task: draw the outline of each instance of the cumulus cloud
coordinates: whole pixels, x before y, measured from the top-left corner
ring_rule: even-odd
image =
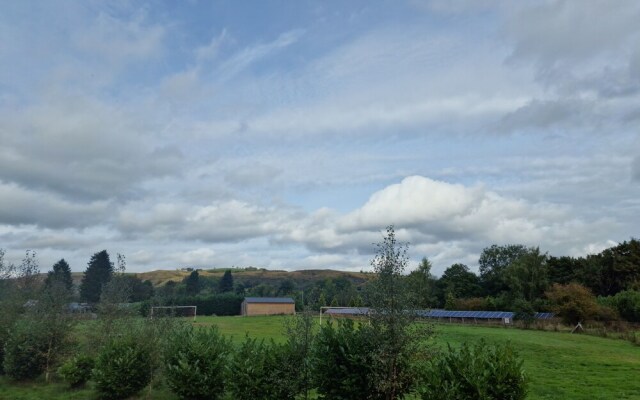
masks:
[[[545,250],[557,251],[565,247],[584,246],[588,232],[600,227],[607,227],[610,222],[605,220],[586,222],[573,215],[568,208],[544,202],[534,203],[521,199],[504,197],[481,186],[467,186],[439,181],[420,176],[411,176],[374,193],[364,205],[345,215],[338,215],[330,210],[320,210],[313,214],[300,226],[288,233],[287,238],[304,244],[315,250],[323,250],[327,252],[349,252],[356,251],[362,254],[371,254],[372,244],[380,241],[382,231],[386,225],[395,225],[400,240],[411,242],[418,249],[430,252],[429,256],[441,261],[452,263],[459,257],[467,261],[484,247],[494,243],[521,243],[529,245],[539,245]]]

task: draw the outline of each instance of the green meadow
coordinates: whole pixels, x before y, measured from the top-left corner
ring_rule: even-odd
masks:
[[[492,343],[503,343],[509,341],[518,351],[524,362],[525,371],[530,381],[530,399],[640,399],[640,347],[622,340],[583,335],[574,335],[567,333],[516,329],[512,328],[442,324],[436,326],[436,336],[431,340],[434,347],[446,349],[447,343],[453,346],[482,339]],[[214,325],[223,333],[232,337],[233,342],[238,343],[247,335],[260,339],[282,341],[284,317],[198,317],[196,324],[204,327]],[[19,384],[9,383],[4,377],[0,382],[0,399],[15,400],[56,399],[93,399],[95,394],[89,389],[70,391],[61,383],[46,384],[42,382]],[[166,390],[161,387],[153,391],[141,393],[138,399],[177,399]]]

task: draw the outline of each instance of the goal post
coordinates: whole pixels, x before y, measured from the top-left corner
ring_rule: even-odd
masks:
[[[166,316],[189,316],[193,315],[193,320],[196,321],[197,311],[197,306],[152,306],[150,312],[150,318],[153,319],[155,315],[159,317]],[[189,315],[185,315],[181,312],[189,309],[193,311]],[[180,310],[180,315],[177,315],[176,310]]]

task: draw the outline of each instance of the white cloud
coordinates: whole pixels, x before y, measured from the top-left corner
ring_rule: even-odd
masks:
[[[521,243],[555,252],[572,247],[585,246],[588,241],[599,237],[598,228],[609,232],[612,222],[607,220],[586,222],[573,215],[567,207],[543,202],[532,203],[522,199],[509,198],[487,190],[481,186],[466,186],[439,181],[419,176],[412,176],[404,179],[401,183],[391,185],[373,194],[363,206],[343,216],[336,215],[328,210],[321,210],[314,214],[301,226],[289,233],[288,239],[302,243],[317,251],[338,252],[358,251],[362,254],[371,254],[372,244],[381,241],[381,231],[388,225],[395,225],[399,240],[409,242],[420,251],[435,251],[426,255],[442,263],[469,262],[469,255],[478,254],[482,248],[494,243]]]
[[[166,33],[164,28],[159,25],[149,25],[146,21],[146,16],[144,12],[137,12],[131,18],[125,19],[117,18],[105,12],[100,12],[94,20],[92,24],[82,31],[77,32],[73,37],[73,41],[80,50],[93,57],[98,57],[101,61],[106,62],[115,67],[119,67],[125,63],[142,60],[148,61],[148,59],[159,54],[162,48],[163,40]]]
[[[304,30],[296,29],[281,34],[273,41],[265,43],[261,43],[247,47],[239,51],[228,59],[224,61],[218,66],[217,71],[220,80],[228,80],[258,61],[274,54],[296,43],[304,33]]]

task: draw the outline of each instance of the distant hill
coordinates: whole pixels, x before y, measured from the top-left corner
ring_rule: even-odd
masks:
[[[287,279],[291,279],[299,286],[306,286],[329,278],[333,279],[343,277],[349,280],[357,286],[362,284],[371,279],[372,275],[364,273],[332,270],[307,270],[291,271],[271,270],[249,267],[251,268],[240,268],[218,269],[198,270],[201,277],[206,277],[221,278],[225,271],[231,270],[235,282],[239,282],[253,286],[262,283],[270,284],[276,286],[282,281]],[[159,270],[137,273],[133,273],[143,280],[150,280],[155,287],[161,286],[170,281],[180,282],[192,272],[189,270],[180,269],[178,270]],[[77,272],[72,274],[74,283],[79,284],[82,278],[83,273]]]

